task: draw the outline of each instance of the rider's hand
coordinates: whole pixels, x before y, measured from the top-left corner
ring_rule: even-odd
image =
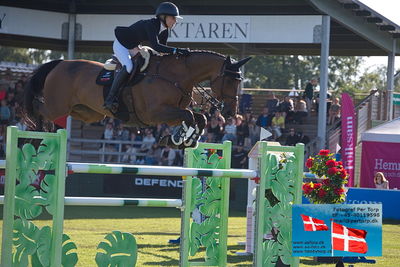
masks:
[[[176,53],[178,55],[186,56],[190,55],[190,50],[186,48],[177,48]]]

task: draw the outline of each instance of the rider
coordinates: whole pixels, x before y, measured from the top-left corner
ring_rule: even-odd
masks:
[[[149,41],[152,48],[160,53],[175,54],[186,56],[191,52],[187,49],[171,47],[166,45],[168,37],[168,29],[171,29],[175,26],[177,18],[182,18],[179,14],[179,10],[177,6],[170,2],[163,2],[158,7],[156,11],[156,17],[151,19],[141,20],[128,27],[117,26],[115,30],[115,34],[116,38],[113,44],[114,53],[122,65],[121,69],[116,75],[108,95],[104,103],[103,107],[115,113],[118,106],[117,97],[119,94],[120,89],[134,68],[131,58],[139,51],[138,46],[144,41]]]

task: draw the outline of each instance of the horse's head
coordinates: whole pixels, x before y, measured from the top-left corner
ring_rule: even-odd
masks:
[[[223,116],[228,117],[236,115],[237,111],[238,101],[238,91],[240,83],[243,78],[241,74],[240,67],[242,66],[252,58],[248,57],[237,62],[234,61],[233,62],[229,55],[224,62],[221,69],[219,74],[213,78],[210,85],[212,90],[215,94],[218,100],[223,102],[223,108],[221,112]]]

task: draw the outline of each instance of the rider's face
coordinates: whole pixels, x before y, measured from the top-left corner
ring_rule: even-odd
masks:
[[[166,19],[165,19],[167,27],[170,29],[173,28],[176,23],[176,17],[172,16],[166,16]]]

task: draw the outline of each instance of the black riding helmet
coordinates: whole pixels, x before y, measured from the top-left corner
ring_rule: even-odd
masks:
[[[158,17],[161,15],[167,15],[182,19],[182,18],[179,14],[179,10],[177,6],[171,2],[162,2],[158,7],[156,11],[156,16]]]

